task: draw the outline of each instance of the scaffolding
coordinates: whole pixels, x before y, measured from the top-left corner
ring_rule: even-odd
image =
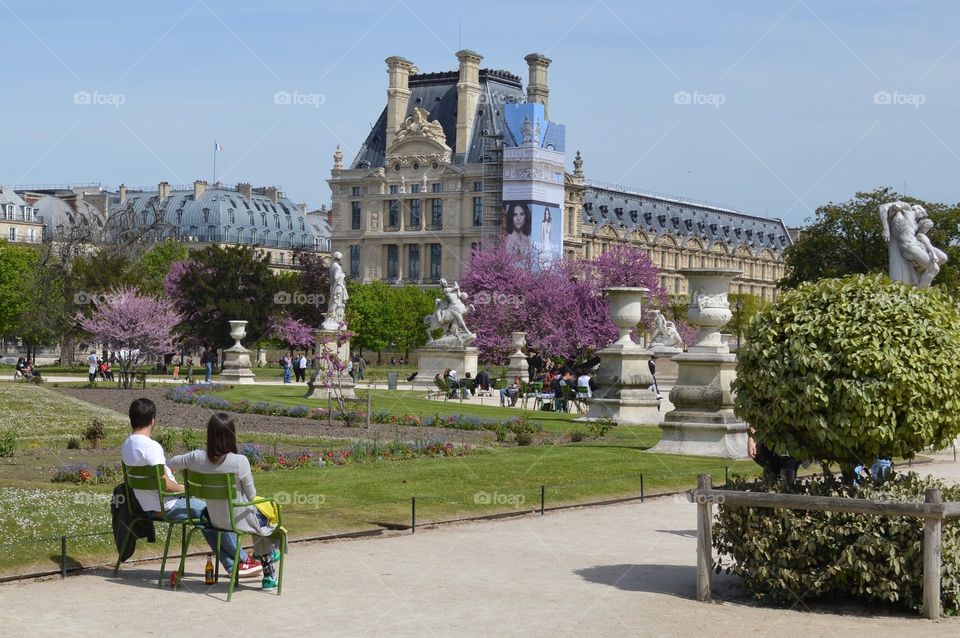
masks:
[[[484,206],[481,239],[484,247],[494,244],[500,236],[503,178],[503,136],[500,132],[483,135],[482,141],[482,152],[481,157],[484,164],[483,181],[483,200]]]

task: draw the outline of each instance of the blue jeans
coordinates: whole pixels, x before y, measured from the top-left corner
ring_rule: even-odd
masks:
[[[220,544],[220,561],[226,571],[231,571],[233,566],[233,560],[237,547],[237,536],[231,532],[222,532]],[[176,500],[173,505],[166,509],[167,519],[174,521],[186,521],[188,517],[188,506],[186,497],[181,497]],[[188,505],[193,519],[205,518],[206,504],[204,500],[193,498]],[[205,528],[202,533],[214,554],[217,549],[217,534],[215,530]],[[239,555],[241,562],[248,560],[246,552],[241,547]]]
[[[291,381],[291,370],[289,366],[285,366],[283,369],[283,382],[288,385]]]
[[[205,382],[210,383],[212,378],[213,366],[213,362],[208,362],[204,364],[205,368]]]

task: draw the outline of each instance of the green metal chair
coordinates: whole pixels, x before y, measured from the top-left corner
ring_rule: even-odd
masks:
[[[126,504],[132,519],[135,518],[132,499],[136,498],[133,490],[138,489],[156,493],[161,504],[168,498],[173,497],[179,498],[184,494],[163,490],[165,465],[141,466],[128,466],[122,463],[122,467],[126,496]],[[158,583],[158,587],[163,587],[164,575],[172,533],[175,526],[181,526],[181,539],[186,538],[185,529],[187,525],[201,525],[200,521],[171,521],[164,510],[153,516],[139,517],[147,518],[155,523],[160,522],[168,525],[163,555]],[[132,541],[132,530],[128,529],[114,568],[114,576],[117,576],[121,563],[121,558],[125,551],[128,543]]]
[[[276,509],[278,517],[277,527],[274,533],[279,536],[281,549],[277,575],[277,595],[281,594],[284,559],[287,543],[286,534],[282,527],[282,519],[281,506],[273,499],[260,497],[248,502],[236,502],[237,492],[235,475],[231,473],[220,473],[208,474],[184,470],[184,483],[188,497],[204,499],[208,504],[212,501],[226,501],[229,509],[230,525],[228,529],[215,528],[211,523],[204,521],[206,527],[217,532],[217,548],[216,557],[220,556],[221,537],[223,532],[233,532],[237,537],[237,547],[230,576],[227,601],[230,602],[237,580],[240,550],[242,546],[242,535],[251,533],[236,529],[235,508],[254,506],[260,503],[272,503]],[[189,546],[189,538],[201,522],[190,518],[189,522],[196,525],[189,530],[184,541],[184,547]],[[181,556],[179,575],[183,577],[185,557],[185,551]]]
[[[577,407],[578,411],[582,412],[584,405],[588,402],[591,397],[591,391],[588,385],[578,385],[576,392],[575,404]]]

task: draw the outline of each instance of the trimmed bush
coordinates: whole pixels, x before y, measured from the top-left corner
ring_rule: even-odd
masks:
[[[879,276],[858,275],[809,283],[784,294],[754,318],[747,330],[747,340],[738,353],[735,413],[755,430],[755,439],[782,454],[838,463],[847,470],[862,462],[870,465],[876,457],[911,457],[926,446],[945,447],[960,433],[960,322],[953,298],[935,289],[923,290]]]
[[[713,528],[713,544],[719,555],[715,565],[717,573],[724,569],[737,575],[750,593],[762,603],[793,607],[801,600],[850,595],[866,601],[891,603],[918,610],[922,602],[923,538],[924,519],[772,509],[727,508],[720,504],[718,521]],[[835,496],[887,501],[923,502],[925,489],[942,488],[944,501],[960,501],[960,487],[950,487],[932,478],[922,479],[915,473],[898,475],[887,482],[852,487],[822,476],[800,481],[789,487],[789,492],[819,496]],[[944,614],[960,613],[960,523],[946,520],[943,525],[941,599]],[[743,479],[735,479],[728,488],[746,491],[777,492],[784,491],[779,482],[744,483]]]

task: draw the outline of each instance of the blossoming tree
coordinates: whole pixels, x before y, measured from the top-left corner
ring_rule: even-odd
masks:
[[[166,354],[174,350],[174,328],[184,319],[169,300],[141,294],[137,288],[121,286],[104,295],[93,298],[93,311],[90,316],[78,315],[74,318],[80,327],[89,334],[93,340],[102,344],[114,352],[122,372],[128,372],[142,362],[146,357]]]

